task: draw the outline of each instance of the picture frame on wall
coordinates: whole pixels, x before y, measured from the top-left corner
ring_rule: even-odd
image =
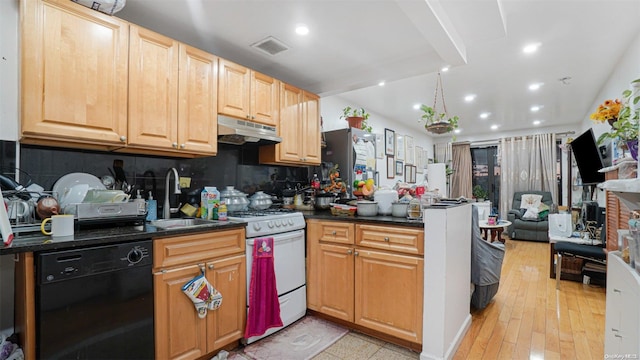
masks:
[[[391,179],[395,178],[395,161],[393,156],[387,156],[387,179]]]
[[[376,156],[377,159],[383,159],[384,157],[385,149],[383,145],[384,137],[383,139],[383,134],[375,134],[375,138]]]
[[[396,160],[395,163],[395,174],[399,176],[402,176],[403,174],[403,162],[401,161]]]
[[[425,163],[425,154],[423,149],[420,145],[415,147],[416,159],[416,164],[417,168],[416,170],[418,174],[422,174],[426,164]]]
[[[415,183],[416,181],[416,166],[412,165],[405,165],[404,170],[405,168],[405,182],[410,183]]]
[[[405,135],[404,137],[405,149],[405,163],[407,164],[414,165],[416,164],[415,153],[414,142],[413,137],[409,136],[410,135]]]
[[[396,160],[403,161],[405,160],[405,151],[404,136],[399,134],[396,134],[395,145],[396,143],[396,151],[395,156]]]
[[[391,156],[395,156],[395,131],[390,129],[385,128],[385,155]]]

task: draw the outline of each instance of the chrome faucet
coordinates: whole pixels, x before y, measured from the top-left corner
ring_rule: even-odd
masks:
[[[170,208],[170,194],[169,184],[171,175],[173,172],[175,179],[175,185],[173,190],[173,194],[181,194],[180,182],[178,173],[175,168],[170,168],[167,173],[165,179],[165,197],[163,209],[163,218],[168,220],[171,216],[171,213],[175,213],[179,210],[179,206],[176,208]]]

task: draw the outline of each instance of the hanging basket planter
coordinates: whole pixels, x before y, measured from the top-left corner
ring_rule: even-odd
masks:
[[[425,123],[424,127],[429,132],[436,134],[443,134],[451,132],[458,128],[458,116],[453,116],[451,118],[448,114],[445,102],[442,81],[440,73],[437,74],[433,106],[429,106],[422,104],[419,109],[424,113],[418,121],[424,121]],[[438,111],[438,97],[440,97],[442,105],[442,111]],[[453,137],[455,140],[455,135]]]
[[[438,134],[442,134],[450,132],[454,129],[452,125],[448,122],[437,122],[439,123],[435,123],[428,125],[426,125],[425,128],[428,131],[432,133]]]
[[[360,129],[362,128],[362,124],[364,120],[364,117],[346,117],[346,120],[351,128],[355,128]]]

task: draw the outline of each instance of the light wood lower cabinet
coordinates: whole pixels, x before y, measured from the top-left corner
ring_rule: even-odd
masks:
[[[206,233],[154,240],[154,291],[156,359],[196,359],[213,352],[242,338],[244,332],[246,317],[246,259],[244,251],[244,229]],[[199,317],[192,302],[182,291],[182,286],[188,281],[204,271],[206,279],[223,295],[222,305],[219,309],[208,312],[205,318]]]
[[[414,238],[424,239],[422,230],[400,227],[376,227],[339,221],[329,221],[307,220],[308,270],[308,307],[312,310],[402,339],[417,343],[422,343],[422,326],[424,263],[422,256],[414,255],[414,250],[406,254],[355,245],[366,243],[366,237],[381,238],[382,246],[386,246],[385,236],[400,236],[401,239]]]

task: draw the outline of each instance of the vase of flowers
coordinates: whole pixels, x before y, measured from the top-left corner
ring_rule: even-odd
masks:
[[[638,131],[640,123],[640,108],[638,107],[640,100],[640,78],[631,82],[634,90],[625,90],[622,94],[622,99],[606,100],[603,104],[599,105],[597,109],[590,117],[595,123],[603,123],[606,121],[611,127],[609,131],[604,133],[598,137],[597,143],[600,144],[607,139],[616,139],[628,147],[634,159],[637,159],[638,139]]]

